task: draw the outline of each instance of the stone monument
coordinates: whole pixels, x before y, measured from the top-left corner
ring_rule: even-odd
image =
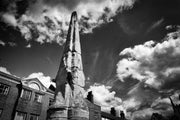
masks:
[[[81,52],[80,39],[79,35],[78,20],[77,13],[73,11],[71,18],[67,37],[62,57],[59,69],[57,75],[55,79],[56,84],[55,97],[53,105],[49,107],[48,112],[47,120],[89,120],[89,113],[88,106],[84,98],[84,94],[85,92],[84,88],[85,84],[85,78],[84,76],[82,63]]]

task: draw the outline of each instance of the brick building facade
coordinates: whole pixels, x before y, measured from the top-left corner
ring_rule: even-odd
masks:
[[[21,80],[17,78],[7,74],[0,72],[0,119],[3,120],[12,120],[14,118],[17,104],[18,102],[18,100],[21,90],[22,87]]]
[[[54,96],[54,92],[48,89],[37,79],[22,80],[16,77],[0,72],[0,120],[45,120],[46,118],[47,110],[52,101]]]

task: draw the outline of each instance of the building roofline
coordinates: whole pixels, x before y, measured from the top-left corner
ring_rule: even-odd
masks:
[[[46,92],[53,94],[55,94],[55,92],[51,90],[50,90],[48,87]]]
[[[21,79],[12,75],[5,73],[0,71],[0,76],[1,76],[14,80],[18,82],[21,82]]]
[[[29,81],[33,80],[38,81],[38,84],[39,82],[41,86],[45,88],[45,91],[40,91],[42,92],[50,94],[55,94],[55,91],[50,90],[50,89],[43,85],[41,81],[37,78],[31,78],[29,79],[22,79],[22,81]],[[30,87],[23,84],[23,86],[29,87],[30,89]],[[33,89],[32,87],[31,89]]]
[[[5,73],[1,71],[0,72],[0,76],[4,77],[5,78],[13,80],[17,82],[22,83],[23,79],[17,77],[10,74]],[[25,85],[23,85],[23,89],[24,88],[35,91],[36,92],[40,92],[41,94],[44,93],[42,94],[46,93],[50,94],[54,94],[55,92],[46,87],[40,82],[39,79],[36,78],[40,83],[41,84],[44,86],[42,87],[45,87],[46,91],[38,91],[35,89],[29,87]],[[26,79],[29,80],[31,79]],[[33,79],[34,79],[34,78],[33,77]]]
[[[48,88],[42,84],[42,82],[37,78],[30,78],[28,79],[22,79],[22,81],[32,81],[30,80],[38,81],[38,83],[41,83],[39,84],[47,90]]]

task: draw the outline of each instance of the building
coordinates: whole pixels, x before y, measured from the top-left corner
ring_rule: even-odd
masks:
[[[22,86],[21,81],[20,79],[10,75],[0,72],[0,119],[3,120],[12,120],[14,117],[16,113],[16,109],[18,102],[19,97],[20,97]]]
[[[46,118],[47,110],[49,106],[52,102],[54,96],[54,92],[46,88],[39,80],[35,78],[35,79],[22,80],[16,77],[0,72],[0,119],[3,120],[45,120]]]

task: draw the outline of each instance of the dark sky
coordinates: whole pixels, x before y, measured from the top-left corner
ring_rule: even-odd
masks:
[[[23,0],[3,0],[0,4],[0,63],[1,71],[5,71],[22,78],[30,76],[42,76],[39,78],[55,78],[61,59],[63,48],[63,44],[65,40],[71,12],[77,10],[79,17],[81,43],[84,72],[86,77],[86,89],[94,90],[94,94],[99,89],[103,89],[111,96],[106,99],[109,95],[104,95],[104,100],[96,102],[104,102],[105,109],[112,106],[125,110],[127,115],[133,120],[148,119],[153,112],[158,112],[164,115],[173,112],[168,99],[170,95],[176,103],[179,91],[180,59],[180,41],[179,37],[180,13],[180,0],[123,0],[120,2],[113,0],[114,4],[106,4],[107,0],[89,1],[75,0],[74,2],[67,0],[52,1],[48,0],[33,1]],[[100,6],[97,10],[92,7]],[[85,9],[80,5],[86,5]],[[111,102],[107,102],[107,99],[111,99]]]

